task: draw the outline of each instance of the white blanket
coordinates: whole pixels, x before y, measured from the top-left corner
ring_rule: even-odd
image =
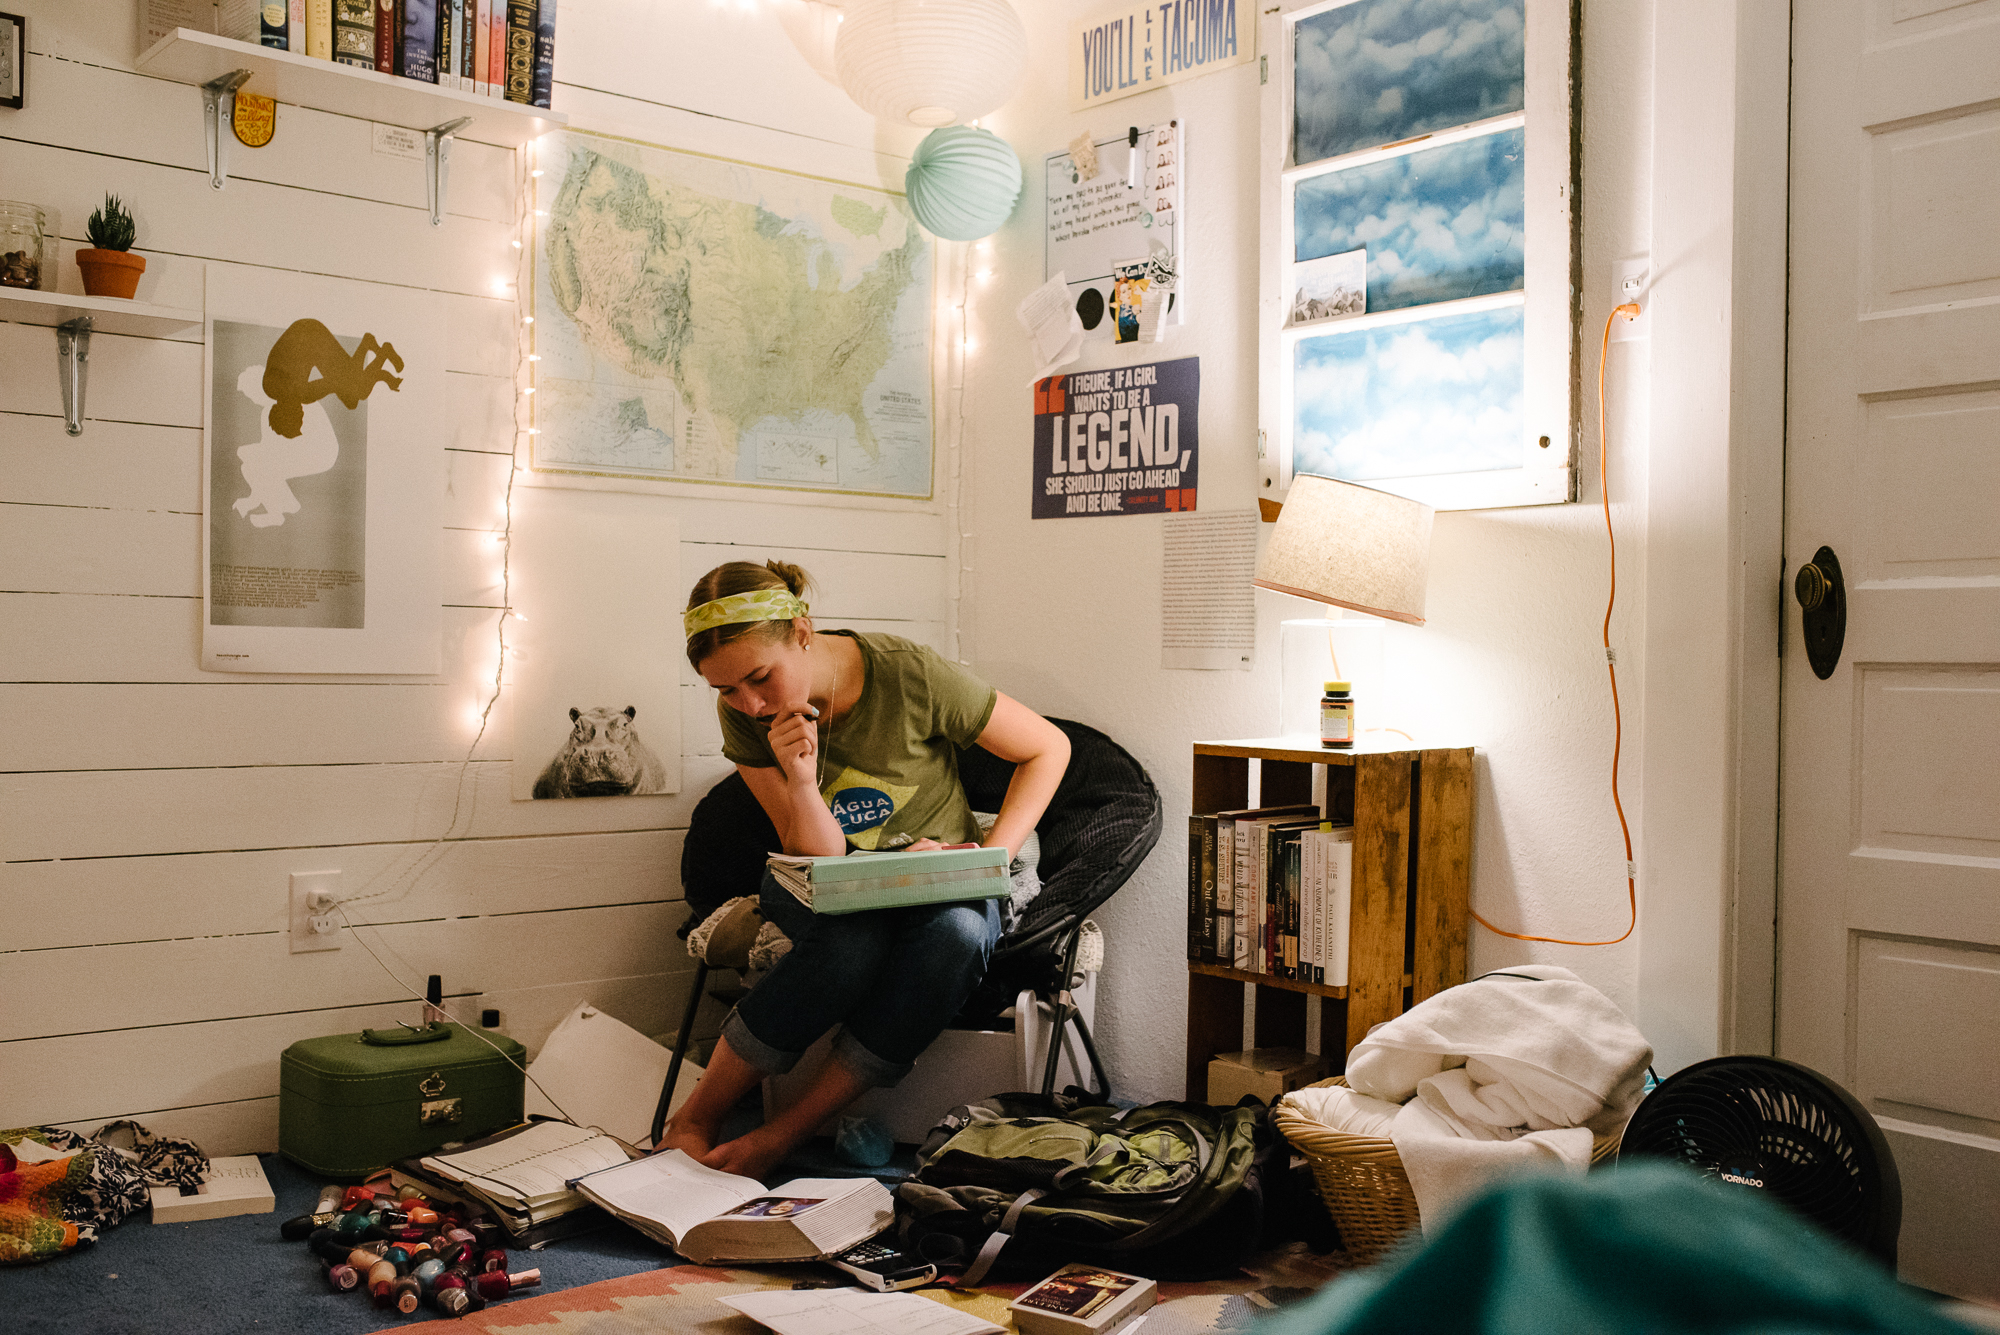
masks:
[[[1372,1031],[1348,1056],[1347,1079],[1363,1095],[1402,1105],[1390,1130],[1426,1224],[1440,1223],[1458,1203],[1499,1177],[1530,1170],[1582,1172],[1588,1167],[1594,1134],[1620,1129],[1640,1098],[1652,1049],[1612,1002],[1566,969],[1544,965],[1514,966],[1441,993]]]

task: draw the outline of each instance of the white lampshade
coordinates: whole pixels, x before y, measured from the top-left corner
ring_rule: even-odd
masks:
[[[1415,501],[1330,478],[1301,474],[1294,478],[1270,541],[1252,579],[1256,586],[1416,625],[1422,625],[1433,510]]]
[[[933,129],[969,121],[999,107],[1019,86],[1025,67],[1027,39],[1024,27],[1007,0],[847,0],[834,48],[840,84],[857,104],[878,118]]]
[[[843,19],[843,7],[825,0],[777,0],[775,7],[778,19],[787,36],[814,71],[830,83],[838,87],[840,82],[835,59],[836,38]]]

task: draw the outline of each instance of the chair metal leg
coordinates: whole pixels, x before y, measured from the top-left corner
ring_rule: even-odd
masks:
[[[698,960],[693,982],[687,1001],[670,1064],[651,1127],[651,1142],[656,1145],[662,1136],[671,1107],[672,1097],[685,1056],[693,1027],[704,995],[704,989],[709,970],[706,960]]]
[[[1112,1095],[1111,1082],[1101,1061],[1088,1025],[1080,1010],[1076,1008],[1072,1017],[1082,1040],[1091,1067],[1093,1084],[1102,1086],[1096,1096],[1106,1102],[1110,1102]]]
[[[1086,1037],[1086,1050],[1090,1052],[1094,1069],[1097,1061],[1079,1010],[1072,1002],[1069,985],[1074,976],[1076,958],[1080,943],[1082,927],[1080,922],[1072,929],[1065,952],[1061,988],[1047,1001],[1052,1007],[1053,1017],[1042,1091],[1045,1097],[1053,1094],[1061,1056],[1063,1038],[1067,1024],[1073,1017]],[[1109,1082],[1098,1068],[1099,1078],[1103,1079],[1108,1096]],[[1044,1000],[1038,992],[1037,1001]]]

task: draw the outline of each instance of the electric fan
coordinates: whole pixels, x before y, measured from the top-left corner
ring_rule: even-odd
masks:
[[[1806,1218],[1894,1269],[1901,1218],[1900,1184],[1892,1154],[1875,1120],[1845,1089],[1801,1064],[1762,1056],[1727,1056],[1696,1063],[1670,1076],[1643,1100],[1624,1131],[1618,1158],[1651,1157],[1678,1161],[1722,1182],[1766,1192]]]

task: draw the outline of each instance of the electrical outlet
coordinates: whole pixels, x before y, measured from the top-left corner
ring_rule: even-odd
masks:
[[[1650,339],[1650,309],[1652,301],[1649,257],[1614,262],[1613,292],[1617,305],[1635,301],[1642,307],[1637,319],[1628,319],[1621,316],[1612,320],[1611,341],[1634,341]]]
[[[337,950],[341,948],[341,920],[333,906],[340,900],[341,870],[291,874],[289,894],[290,916],[290,949],[292,953]]]

